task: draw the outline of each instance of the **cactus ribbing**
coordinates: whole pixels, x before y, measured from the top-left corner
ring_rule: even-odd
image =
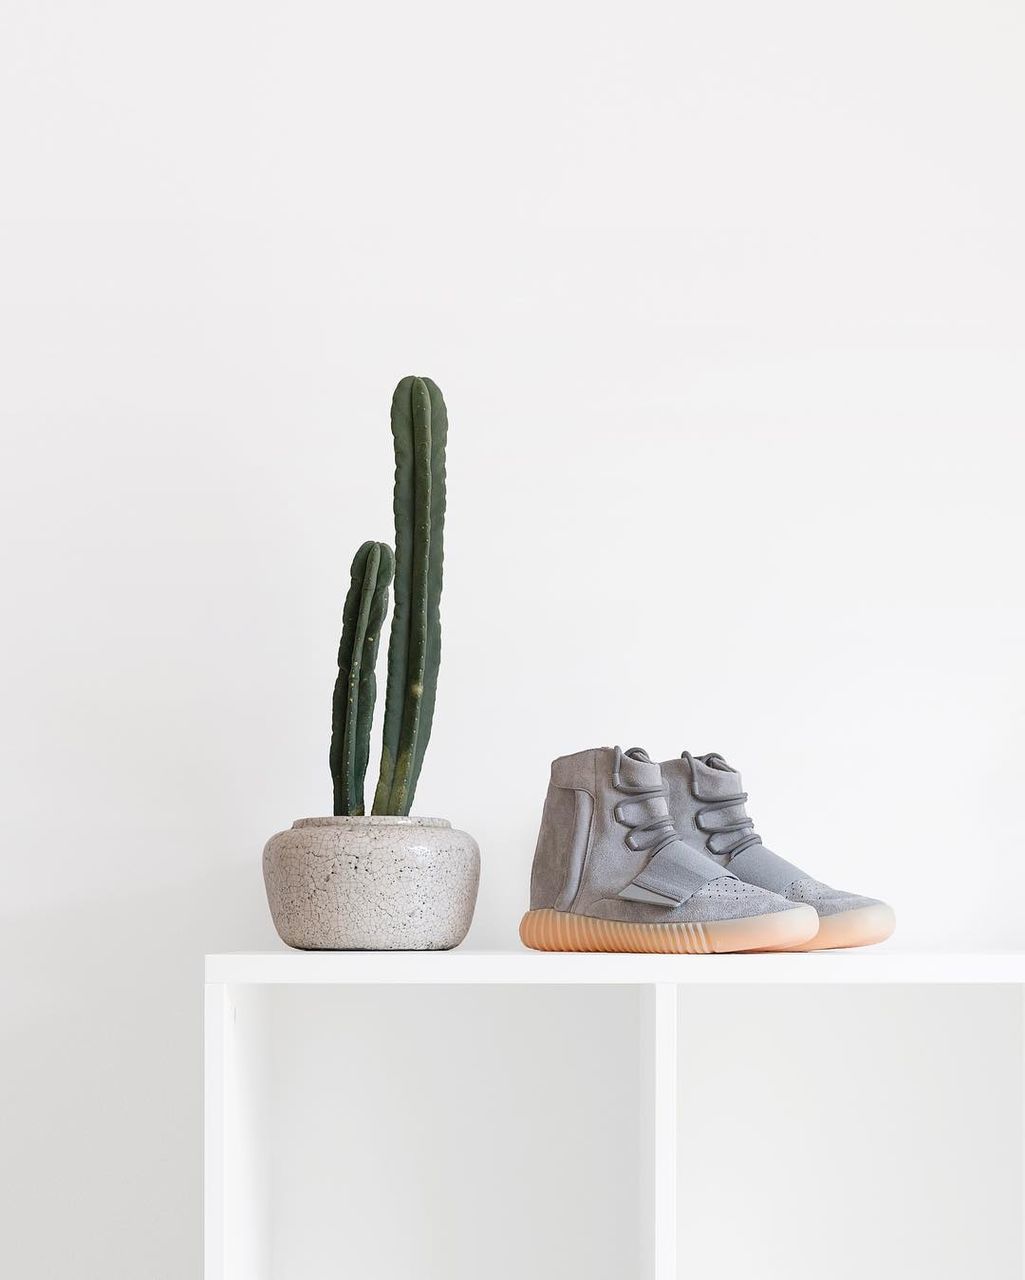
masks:
[[[395,534],[395,604],[389,646],[389,660],[381,770],[373,807],[375,814],[408,814],[432,726],[441,645],[440,608],[443,561],[443,534],[446,499],[445,456],[447,437],[447,410],[440,390],[429,378],[407,377],[400,382],[393,397],[391,419],[396,461],[394,496]]]
[[[334,695],[330,765],[334,786],[334,814],[339,815],[360,815],[364,813],[364,780],[369,757],[369,742],[376,697],[375,666],[379,639],[387,608],[388,588],[392,578],[393,556],[390,548],[382,543],[366,542],[359,548],[352,562],[350,586],[343,609],[343,622]]]

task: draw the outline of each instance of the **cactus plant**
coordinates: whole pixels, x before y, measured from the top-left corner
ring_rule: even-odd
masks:
[[[393,569],[393,553],[387,545],[370,541],[360,547],[352,561],[350,586],[343,608],[343,622],[334,695],[330,765],[334,783],[334,812],[338,815],[359,815],[364,813],[364,779],[369,757],[369,743],[376,697],[376,661],[379,638],[387,611],[388,591]]]
[[[440,608],[446,488],[447,411],[440,389],[429,379],[410,376],[398,383],[392,400],[391,423],[395,453],[394,513],[395,523],[394,588],[395,605],[390,636],[381,768],[373,804],[373,814],[409,814],[433,721],[441,647]],[[392,570],[391,549],[380,543],[364,543],[353,560],[351,585],[345,602],[335,695],[331,758],[336,814],[363,814],[363,791],[376,689],[373,671],[379,634],[387,608],[387,592]]]
[[[441,642],[439,605],[442,586],[444,517],[446,502],[445,454],[447,439],[447,413],[441,391],[428,379],[410,377],[400,381],[393,398],[391,420],[396,462],[394,494],[395,541],[395,603],[389,645],[386,701],[381,770],[374,801],[374,813],[408,814],[432,725]]]

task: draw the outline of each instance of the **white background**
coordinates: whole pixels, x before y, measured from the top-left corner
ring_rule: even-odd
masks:
[[[1025,12],[994,0],[664,4],[378,5],[7,1],[0,41],[0,512],[4,570],[2,978],[3,1209],[5,1246],[20,1277],[174,1280],[199,1274],[201,952],[273,945],[258,864],[268,834],[331,805],[326,759],[338,615],[355,547],[391,535],[389,393],[402,374],[429,373],[445,390],[451,417],[443,659],[436,723],[415,808],[447,816],[478,836],[485,866],[472,944],[513,944],[550,757],[599,743],[643,744],[656,755],[717,749],[742,767],[760,830],[778,851],[826,880],[893,900],[906,946],[1020,946],[1024,879],[1016,805],[1022,755],[1021,394]]]

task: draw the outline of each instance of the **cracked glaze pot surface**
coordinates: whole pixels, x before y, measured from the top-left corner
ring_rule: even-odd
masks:
[[[264,878],[272,917],[279,936],[287,945],[301,949],[424,950],[451,949],[464,939],[471,923],[479,881],[479,850],[475,840],[443,819],[392,816],[306,818],[270,838],[263,852]]]

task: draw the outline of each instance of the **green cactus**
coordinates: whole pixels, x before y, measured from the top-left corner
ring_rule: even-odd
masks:
[[[330,765],[334,787],[334,814],[339,815],[362,815],[364,811],[364,782],[369,756],[369,743],[376,698],[375,667],[379,640],[388,605],[388,591],[394,564],[392,550],[385,544],[369,541],[360,546],[352,562],[350,587],[343,608],[343,625],[338,657],[338,673],[334,690]]]
[[[391,629],[381,770],[373,806],[374,814],[409,814],[432,725],[441,648],[440,605],[443,562],[443,534],[446,499],[445,456],[447,437],[447,410],[440,390],[429,378],[406,377],[397,385],[390,413],[396,460],[394,495],[395,537],[395,606]]]

